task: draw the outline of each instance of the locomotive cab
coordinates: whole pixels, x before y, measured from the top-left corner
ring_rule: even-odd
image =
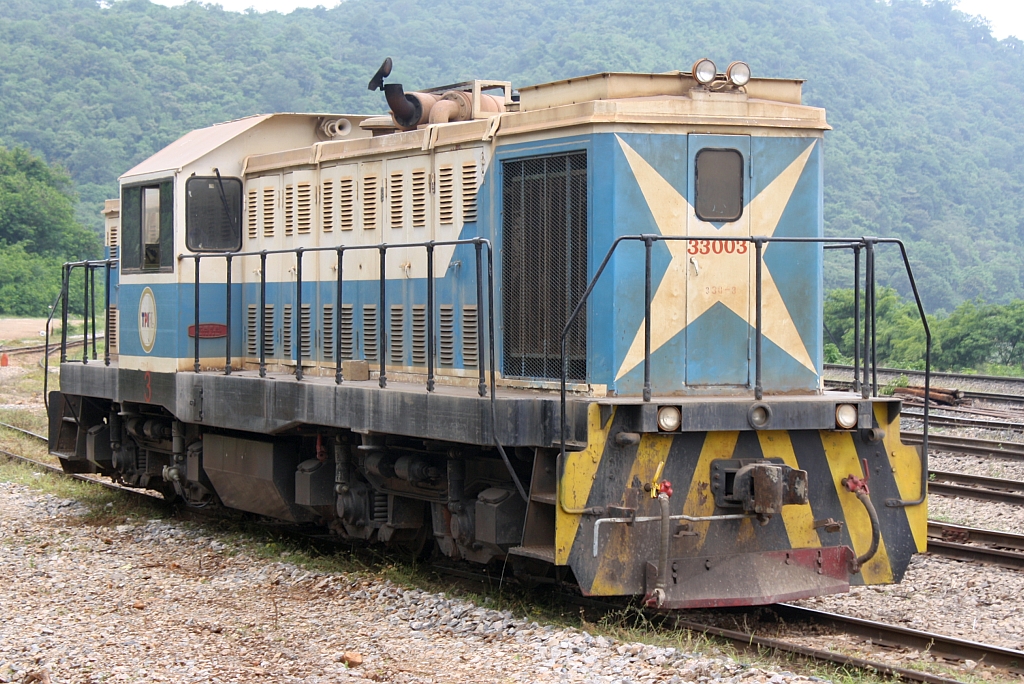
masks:
[[[317,521],[339,535],[485,563],[507,557],[522,575],[570,572],[585,594],[646,595],[653,606],[676,608],[762,603],[846,590],[853,583],[897,582],[926,539],[925,460],[900,440],[899,403],[867,384],[857,393],[824,392],[822,378],[823,249],[844,249],[865,262],[865,341],[870,330],[875,238],[826,239],[822,221],[823,109],[803,105],[799,80],[751,78],[736,62],[722,75],[702,61],[692,71],[657,74],[604,73],[518,89],[504,81],[474,81],[409,93],[377,74],[390,111],[386,116],[279,114],[251,117],[192,132],[122,176],[120,205],[107,207],[120,232],[105,360],[61,358],[61,391],[50,396],[51,448],[69,470],[102,472],[203,505],[217,504],[296,522]]]

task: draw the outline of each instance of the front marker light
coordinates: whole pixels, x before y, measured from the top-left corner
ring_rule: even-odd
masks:
[[[695,80],[702,85],[707,85],[714,81],[717,74],[717,69],[713,61],[706,58],[702,58],[695,63],[692,68],[692,73]]]
[[[841,404],[836,407],[835,417],[836,415],[836,423],[840,428],[847,429],[852,429],[857,425],[858,419],[858,410],[856,405],[852,404]]]
[[[681,424],[681,412],[679,407],[673,406],[664,406],[659,408],[657,416],[657,420],[659,429],[665,432],[674,432],[678,430]]]

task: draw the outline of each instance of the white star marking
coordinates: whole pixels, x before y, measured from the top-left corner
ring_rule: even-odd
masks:
[[[721,253],[713,253],[714,242],[698,243],[692,241],[665,241],[672,259],[651,301],[652,334],[651,347],[652,354],[719,301],[753,327],[756,317],[753,284],[755,280],[754,249],[749,243],[732,243],[733,251],[728,253],[724,242]],[[686,225],[691,225],[690,235],[727,236],[741,237],[773,235],[814,147],[814,141],[781,173],[750,202],[739,221],[725,224],[719,229],[696,218],[694,211],[685,198],[620,137],[616,136],[662,235],[682,236],[687,234]],[[766,264],[762,269],[762,334],[816,375],[816,370],[798,330]],[[644,325],[643,320],[616,376],[617,380],[644,361]],[[692,266],[692,277],[686,277]]]

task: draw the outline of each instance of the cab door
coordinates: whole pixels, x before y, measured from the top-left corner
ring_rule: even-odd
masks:
[[[751,281],[753,250],[749,242],[728,242],[700,237],[750,237],[749,195],[750,189],[750,136],[722,135],[689,135],[688,147],[689,162],[687,236],[694,238],[687,242],[686,333],[686,385],[691,386],[748,386],[750,371],[750,345],[752,336]]]

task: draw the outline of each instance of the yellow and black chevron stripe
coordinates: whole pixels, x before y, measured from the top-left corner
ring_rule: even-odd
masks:
[[[886,437],[872,444],[855,432],[806,430],[683,433],[676,435],[645,434],[636,445],[620,446],[613,437],[620,429],[615,411],[603,414],[597,403],[589,406],[588,448],[566,455],[556,509],[555,564],[570,566],[584,592],[591,595],[629,595],[643,593],[645,564],[658,561],[659,524],[607,525],[600,529],[599,554],[593,555],[594,516],[575,512],[588,507],[634,507],[638,516],[659,516],[657,503],[642,487],[654,480],[662,463],[661,479],[672,482],[671,512],[697,516],[736,512],[717,508],[711,486],[711,463],[716,460],[772,458],[808,473],[809,505],[787,505],[764,526],[751,519],[692,523],[671,541],[670,558],[848,546],[859,556],[871,545],[871,523],[863,504],[840,483],[847,475],[862,475],[862,461],[867,462],[871,499],[880,517],[881,543],[877,553],[849,582],[871,584],[899,582],[913,554],[926,549],[927,505],[887,507],[887,499],[916,500],[921,490],[921,460],[917,448],[900,443],[898,413],[886,401],[874,404],[875,421]],[[843,524],[829,532],[823,523],[830,518]]]

